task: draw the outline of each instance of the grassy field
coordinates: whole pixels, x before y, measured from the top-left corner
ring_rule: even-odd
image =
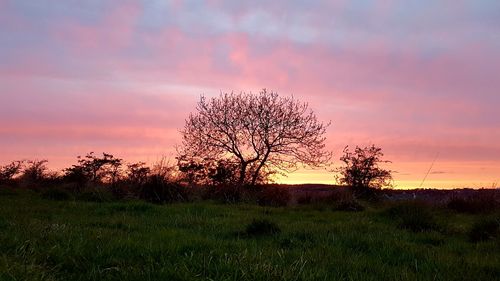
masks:
[[[326,206],[302,206],[282,208],[273,208],[248,205],[224,205],[212,203],[189,203],[166,205],[156,205],[140,202],[98,203],[74,201],[56,201],[44,199],[34,192],[24,191],[0,191],[0,280],[500,280],[500,243],[498,238],[479,242],[470,242],[469,233],[474,223],[488,217],[498,217],[498,214],[480,215],[457,214],[447,210],[425,209],[422,214],[404,206],[376,206],[365,204],[366,210],[359,212],[334,211]],[[263,223],[251,226],[254,219]],[[270,222],[272,227],[267,229],[265,222]],[[409,211],[408,217],[399,216]]]

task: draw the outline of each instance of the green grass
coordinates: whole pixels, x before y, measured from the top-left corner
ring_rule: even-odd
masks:
[[[431,210],[436,227],[416,232],[400,226],[398,219],[390,215],[388,207],[367,206],[363,212],[345,212],[326,207],[317,208],[313,206],[274,208],[245,205],[220,205],[212,203],[190,203],[159,206],[140,202],[109,202],[105,203],[49,200],[33,192],[0,193],[0,280],[498,280],[500,273],[500,241],[496,239],[473,243],[468,240],[468,232],[481,216],[457,214],[444,210]],[[281,230],[261,235],[244,235],[249,225],[256,220],[274,223]]]

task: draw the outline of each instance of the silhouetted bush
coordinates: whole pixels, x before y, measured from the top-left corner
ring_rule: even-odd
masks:
[[[156,174],[149,176],[147,181],[142,187],[140,191],[139,198],[153,203],[159,204],[177,202],[187,201],[188,199],[187,195],[186,188],[179,184],[174,182],[171,182],[167,179],[161,175]]]
[[[89,152],[85,157],[78,156],[78,164],[72,166],[72,167],[65,169],[64,179],[69,182],[77,183],[80,188],[83,188],[85,184],[90,183],[100,184],[104,183],[113,185],[119,181],[123,175],[122,171],[123,159],[115,158],[112,154],[103,153],[102,157],[95,156],[93,152]]]
[[[348,189],[338,189],[328,196],[324,197],[322,200],[330,206],[332,206],[334,210],[345,211],[351,211],[355,212],[362,211],[365,209],[363,205],[360,204],[356,198],[355,194],[352,190]]]
[[[488,194],[477,194],[473,197],[467,197],[463,198],[459,197],[452,198],[447,204],[448,208],[457,212],[468,213],[474,214],[477,213],[489,213],[494,211],[500,208],[500,202],[496,200],[493,196],[487,196]]]
[[[14,178],[22,171],[23,167],[23,161],[14,161],[4,166],[0,166],[0,184],[8,184],[12,185],[14,181]]]
[[[237,177],[239,168],[237,164],[228,160],[220,159],[209,165],[207,176],[210,184],[220,185],[221,184],[227,185],[230,184],[238,184],[238,179]]]
[[[84,171],[83,167],[75,165],[73,165],[73,167],[65,169],[64,171],[63,180],[69,184],[73,184],[73,188],[72,189],[77,192],[81,191],[84,188],[88,181],[89,181],[85,171]]]
[[[281,231],[277,224],[266,219],[256,220],[255,218],[251,223],[247,225],[245,232],[245,234],[249,235],[250,236],[255,236],[270,235],[279,234]]]
[[[271,206],[276,207],[287,206],[291,198],[291,195],[289,191],[286,187],[282,187],[270,185],[261,186],[257,192],[257,203],[262,206]]]
[[[147,182],[149,174],[150,174],[151,170],[144,162],[137,162],[139,163],[135,163],[127,164],[126,178],[126,182],[131,185],[134,186],[141,186]]]
[[[483,219],[475,222],[470,230],[468,234],[469,241],[473,242],[477,242],[484,241],[500,237],[500,219],[493,219]]]
[[[399,228],[406,229],[415,232],[420,232],[434,230],[439,230],[439,226],[435,218],[430,209],[430,207],[421,202],[404,202],[406,203],[401,203],[388,209],[386,213],[389,217],[397,221]]]
[[[65,190],[61,188],[50,188],[43,190],[41,196],[46,199],[55,200],[60,201],[69,200],[73,197],[72,196],[69,191]]]
[[[29,187],[38,187],[45,184],[48,178],[49,178],[49,174],[47,166],[47,160],[31,160],[26,162],[25,166],[19,178],[22,184],[23,185]]]
[[[346,145],[344,151],[344,155],[339,159],[344,163],[344,167],[337,168],[336,171],[340,174],[337,178],[338,182],[352,188],[357,197],[369,199],[375,196],[374,190],[384,188],[382,187],[391,186],[392,180],[392,171],[380,167],[379,165],[385,163],[390,163],[390,161],[382,160],[383,154],[381,148],[372,145],[372,146],[362,148],[357,145],[353,153]]]
[[[201,159],[195,157],[187,159],[185,155],[181,155],[176,158],[178,162],[177,161],[177,166],[179,173],[181,181],[186,183],[191,186],[200,185],[209,185],[209,168],[213,163],[213,161]]]
[[[223,203],[236,203],[242,201],[245,187],[240,187],[236,184],[219,184],[217,185],[211,185],[204,188],[203,199],[214,200]]]

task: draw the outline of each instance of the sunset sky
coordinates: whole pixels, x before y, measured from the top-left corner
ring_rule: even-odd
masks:
[[[0,165],[19,159],[48,159],[52,169],[59,169],[75,163],[76,157],[90,151],[107,152],[130,161],[155,161],[163,155],[175,157],[174,146],[181,143],[179,131],[201,95],[214,96],[221,92],[257,92],[263,88],[294,96],[308,103],[321,120],[333,122],[328,131],[328,147],[335,153],[336,165],[345,145],[374,145],[382,147],[394,173],[396,188],[419,187],[430,167],[434,163],[423,187],[491,187],[500,183],[500,1],[493,0],[317,1],[200,1],[0,0]],[[281,181],[291,183],[309,182],[334,183],[332,172],[302,170]]]

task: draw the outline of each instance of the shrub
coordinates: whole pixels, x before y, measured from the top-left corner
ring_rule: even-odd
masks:
[[[322,199],[324,202],[333,207],[334,210],[343,211],[355,211],[355,212],[364,210],[364,206],[359,203],[354,194],[353,190],[343,189],[338,189],[328,196]]]
[[[78,164],[66,169],[64,178],[68,181],[77,183],[81,186],[88,182],[99,183],[104,183],[115,184],[122,176],[122,169],[123,159],[115,158],[112,154],[103,153],[102,157],[95,156],[94,152],[90,152],[84,157],[78,156]]]
[[[279,234],[281,231],[277,224],[266,219],[256,220],[255,218],[251,223],[247,225],[245,232],[245,234],[249,235],[250,236],[255,236],[270,235]]]
[[[415,232],[420,232],[434,230],[438,230],[439,228],[438,224],[434,216],[430,210],[428,206],[420,202],[404,202],[406,203],[401,203],[388,209],[386,212],[389,217],[396,220],[399,228],[406,229]]]
[[[30,187],[34,186],[38,186],[42,184],[46,181],[48,175],[47,160],[34,160],[30,161],[27,161],[26,165],[23,170],[20,176],[21,182]]]
[[[258,204],[262,206],[271,206],[276,207],[287,206],[291,198],[289,190],[285,187],[271,186],[262,186],[258,192],[257,199]]]
[[[71,199],[72,196],[71,195],[68,191],[60,188],[50,188],[43,191],[41,196],[46,199],[53,200],[62,201]]]
[[[14,161],[4,166],[0,166],[0,184],[12,184],[13,181],[16,176],[22,171],[24,163],[23,161]]]
[[[127,164],[126,179],[127,182],[133,185],[139,186],[145,183],[146,182],[151,171],[151,168],[147,167],[145,162],[139,162],[137,163],[133,163]]]
[[[130,189],[130,184],[129,186],[126,182],[120,181],[114,184],[108,185],[107,186],[113,197],[120,200],[127,198],[129,199],[132,198],[136,198],[133,194],[133,193]]]
[[[147,181],[142,187],[140,191],[139,198],[140,198],[149,202],[159,204],[187,201],[187,193],[185,188],[179,184],[174,182],[171,182],[161,175],[156,174],[148,177]]]
[[[344,166],[335,170],[340,174],[337,179],[340,184],[344,184],[350,187],[355,191],[357,196],[371,198],[374,194],[373,190],[382,188],[387,186],[391,186],[392,178],[392,171],[381,168],[379,164],[390,163],[390,161],[382,160],[383,154],[381,148],[372,145],[372,146],[362,148],[357,146],[353,152],[346,146],[344,150],[344,154],[340,159],[344,164]]]
[[[484,219],[474,223],[468,234],[469,238],[469,241],[474,242],[478,242],[493,239],[500,236],[500,219]]]
[[[220,184],[216,185],[211,185],[206,187],[203,195],[203,199],[209,199],[218,201],[224,203],[236,203],[241,201],[243,197],[243,188],[238,186],[237,184]]]

